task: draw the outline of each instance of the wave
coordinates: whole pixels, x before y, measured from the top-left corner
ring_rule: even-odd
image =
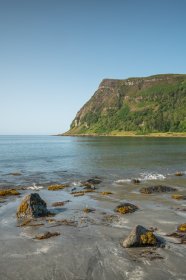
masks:
[[[27,189],[36,190],[42,189],[44,187],[42,186],[38,186],[34,183],[33,182],[33,186],[27,187]]]
[[[120,184],[128,182],[131,182],[131,179],[119,179],[121,180],[116,180],[115,183]]]
[[[140,176],[138,177],[134,177],[130,179],[129,178],[116,180],[115,183],[118,184],[128,183],[133,181],[134,179],[137,180],[142,181],[157,180],[162,180],[166,179],[166,176],[162,174],[156,173],[151,173],[145,172],[147,173],[140,173]]]
[[[145,181],[148,180],[162,180],[166,179],[166,176],[162,174],[156,173],[141,173],[140,176],[141,178],[138,179],[143,180]]]

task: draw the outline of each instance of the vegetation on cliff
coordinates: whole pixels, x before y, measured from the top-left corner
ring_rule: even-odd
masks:
[[[119,132],[131,131],[143,134],[157,132],[186,132],[186,75],[176,74],[169,74],[165,75],[158,75],[145,78],[131,78],[124,80],[118,80],[106,79],[102,81],[98,89],[88,102],[85,104],[77,114],[71,125],[70,130],[65,134],[110,134],[114,131]]]

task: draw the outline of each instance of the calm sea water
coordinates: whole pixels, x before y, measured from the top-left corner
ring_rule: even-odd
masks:
[[[123,137],[67,137],[45,136],[0,136],[0,177],[1,175],[0,185],[4,186],[15,185],[45,184],[51,182],[59,182],[73,180],[78,180],[92,176],[100,176],[109,181],[122,180],[128,180],[132,178],[151,179],[162,179],[172,175],[177,171],[186,172],[186,138],[146,138],[141,137],[137,138]],[[15,176],[10,173],[20,172],[21,176]]]

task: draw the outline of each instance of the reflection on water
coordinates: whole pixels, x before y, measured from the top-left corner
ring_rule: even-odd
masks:
[[[139,137],[135,138],[129,137],[67,137],[45,136],[0,136],[0,171],[3,179],[8,183],[14,183],[21,184],[29,182],[44,183],[50,181],[68,180],[71,178],[80,178],[95,175],[104,177],[108,180],[126,180],[132,178],[139,178],[147,180],[152,179],[162,179],[173,174],[177,171],[186,171],[185,161],[186,157],[186,139],[182,138],[151,138]],[[14,176],[10,174],[13,172],[20,172],[22,176]]]

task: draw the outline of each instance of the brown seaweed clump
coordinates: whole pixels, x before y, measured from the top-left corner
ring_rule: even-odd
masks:
[[[140,244],[143,245],[149,245],[153,246],[157,244],[157,241],[155,236],[152,231],[147,231],[147,232],[141,235],[140,238]]]
[[[56,191],[64,189],[64,188],[68,186],[64,184],[55,184],[57,185],[52,185],[48,186],[48,190],[52,191]]]
[[[19,195],[20,194],[17,190],[13,189],[1,189],[0,192],[0,196],[6,196]]]
[[[40,234],[36,235],[34,239],[41,240],[50,238],[56,236],[60,235],[60,233],[58,232],[47,232]]]
[[[100,193],[103,195],[109,195],[113,194],[113,193],[109,191],[105,191]]]
[[[61,201],[52,203],[53,208],[54,207],[63,206],[67,203],[71,201],[69,200],[65,200],[67,201]]]
[[[146,194],[158,193],[167,192],[173,192],[177,190],[175,188],[161,185],[156,185],[158,186],[152,186],[141,188],[140,191],[141,193]]]
[[[173,196],[172,194],[172,198],[178,200],[186,200],[186,196],[179,194],[174,194]]]
[[[121,214],[126,214],[136,212],[134,211],[138,210],[138,207],[130,203],[123,203],[119,205],[115,208],[115,212],[117,212]]]
[[[92,189],[86,189],[88,190],[79,191],[75,191],[71,192],[72,195],[77,196],[82,196],[86,194],[87,193],[94,192],[94,190]]]
[[[86,213],[90,213],[96,211],[94,209],[88,208],[87,207],[83,209],[83,212]]]
[[[186,223],[182,224],[180,224],[177,229],[179,232],[183,232],[186,233]]]

